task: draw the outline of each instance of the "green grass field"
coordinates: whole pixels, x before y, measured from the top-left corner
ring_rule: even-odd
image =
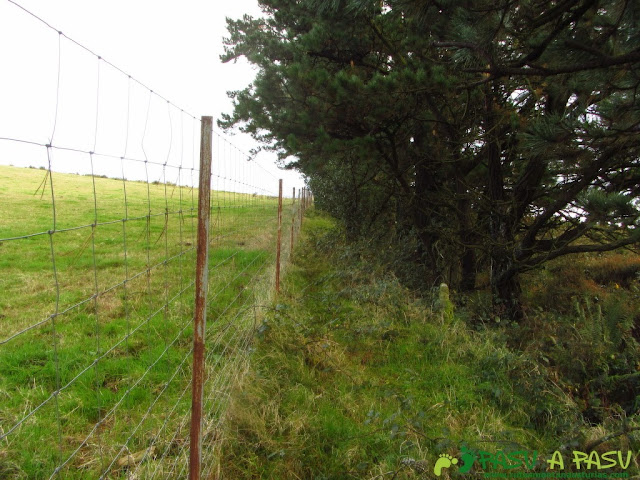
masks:
[[[162,478],[176,476],[186,467],[190,403],[190,379],[195,271],[195,245],[197,188],[54,173],[50,176],[46,170],[0,167],[0,437],[0,479],[41,479],[59,472],[59,478]],[[256,316],[254,305],[271,292],[277,213],[277,198],[226,192],[212,192],[208,318],[205,440],[214,437],[229,386],[239,371]]]

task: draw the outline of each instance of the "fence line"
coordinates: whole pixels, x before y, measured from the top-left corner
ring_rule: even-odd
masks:
[[[202,190],[194,184],[202,169],[196,162],[197,150],[205,146],[197,135],[198,127],[212,136],[213,169],[205,181],[211,188],[208,229],[208,297],[202,306],[207,313],[202,341],[206,346],[202,376],[202,430],[196,437],[206,446],[198,463],[205,479],[215,466],[216,445],[232,385],[243,375],[261,305],[268,304],[275,290],[276,250],[282,249],[283,272],[308,203],[300,189],[285,214],[292,216],[291,235],[276,243],[280,217],[275,177],[217,131],[13,1],[6,1],[57,34],[51,122],[20,134],[0,132],[0,155],[27,159],[32,168],[0,166],[0,372],[0,478],[184,478],[188,463],[192,384],[190,362],[194,354],[194,315],[195,311],[198,201]],[[74,83],[64,63],[76,50],[88,55],[95,85],[88,101],[77,105],[67,83]],[[88,136],[80,136],[88,116],[80,114],[88,103],[93,105]],[[114,88],[118,95],[106,96]]]

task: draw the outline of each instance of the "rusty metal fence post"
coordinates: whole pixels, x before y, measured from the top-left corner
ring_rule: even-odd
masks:
[[[279,186],[278,209],[278,215],[277,238],[276,261],[276,276],[275,283],[276,293],[280,293],[280,263],[281,253],[282,221],[282,206],[283,184],[283,180],[279,178]]]
[[[290,260],[293,255],[294,243],[294,237],[295,217],[295,212],[294,212],[291,219],[290,236],[290,247],[289,256]]]
[[[304,188],[303,188],[299,190],[299,224],[301,229],[302,223],[304,210],[303,206],[304,204],[303,202]]]
[[[201,438],[204,373],[204,362],[206,314],[208,283],[208,263],[210,200],[212,149],[212,116],[202,116],[201,123],[200,169],[199,175],[196,274],[196,280],[194,324],[192,388],[192,396],[189,461],[189,480],[200,480],[202,452]]]

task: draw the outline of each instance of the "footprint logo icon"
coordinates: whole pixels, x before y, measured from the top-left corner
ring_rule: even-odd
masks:
[[[438,459],[434,467],[434,474],[439,477],[442,473],[442,469],[449,468],[453,464],[458,464],[458,459],[453,457],[448,454],[440,454]]]
[[[459,468],[459,473],[464,474],[470,471],[475,460],[475,458],[470,451],[463,447],[462,449],[463,455],[462,453],[461,459],[463,463]]]

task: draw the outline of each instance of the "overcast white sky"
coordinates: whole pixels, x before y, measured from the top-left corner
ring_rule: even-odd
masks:
[[[0,136],[47,144],[53,135],[53,145],[122,156],[179,163],[182,158],[198,158],[194,138],[199,136],[199,122],[180,112],[180,108],[198,118],[203,115],[212,115],[215,121],[222,112],[230,112],[232,107],[225,92],[243,88],[252,80],[255,73],[247,63],[223,64],[218,59],[223,50],[222,39],[226,34],[225,17],[238,18],[246,13],[256,16],[262,14],[255,0],[212,1],[206,0],[20,0],[16,2],[71,38],[119,68],[179,108],[175,108],[61,36],[59,57],[59,35],[7,0],[0,1]],[[40,166],[46,159],[46,149],[26,146],[7,146],[7,141],[0,141],[0,164]],[[256,168],[250,179],[236,163],[241,163],[242,155],[224,142],[214,143],[214,152],[225,158],[223,176],[243,175],[246,182],[273,182],[275,178]],[[277,178],[284,178],[285,192],[303,185],[298,173],[276,169],[273,154],[261,153],[256,161]],[[61,171],[80,171],[79,165],[87,159],[59,154],[55,163]],[[239,149],[248,152],[255,144],[246,136],[239,134],[228,137]],[[107,157],[98,157],[95,163],[110,176],[119,174],[120,164],[114,175]],[[60,86],[58,92],[58,115],[55,114],[58,59],[60,57]],[[126,175],[136,177],[135,166],[130,166]],[[96,109],[98,113],[98,127],[96,131]]]

